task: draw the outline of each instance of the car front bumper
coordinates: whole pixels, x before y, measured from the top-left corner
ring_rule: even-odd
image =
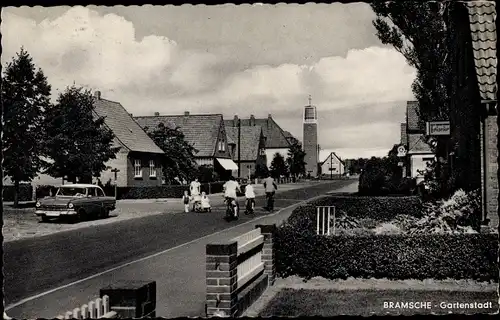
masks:
[[[35,215],[38,216],[57,217],[62,216],[66,216],[75,215],[78,213],[74,210],[69,209],[67,210],[56,210],[58,211],[52,210],[44,210],[42,209],[38,210],[38,208],[35,212]]]

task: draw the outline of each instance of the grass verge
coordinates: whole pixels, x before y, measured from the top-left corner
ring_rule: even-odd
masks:
[[[425,291],[409,290],[319,290],[294,289],[282,289],[266,306],[259,316],[263,317],[274,316],[292,317],[299,316],[316,316],[329,317],[343,315],[358,315],[365,316],[374,314],[379,315],[389,314],[394,315],[437,314],[475,314],[479,313],[490,314],[498,311],[498,296],[496,292]],[[410,309],[410,302],[429,303],[423,308],[417,305]],[[474,303],[487,305],[482,308]],[[406,307],[400,303],[409,303]],[[389,303],[394,303],[391,309]],[[396,305],[397,301],[401,305]],[[460,303],[464,305],[455,305]]]

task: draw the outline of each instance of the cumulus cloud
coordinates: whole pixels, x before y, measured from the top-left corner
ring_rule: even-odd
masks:
[[[133,23],[114,13],[102,14],[89,8],[73,7],[58,17],[37,22],[22,16],[22,9],[2,11],[2,63],[7,62],[23,45],[33,57],[35,63],[43,69],[57,94],[73,82],[102,92],[104,98],[120,101],[133,115],[145,115],[154,113],[175,114],[188,110],[194,113],[222,113],[231,119],[234,115],[264,117],[270,112],[281,126],[300,139],[302,135],[302,108],[307,102],[307,96],[311,94],[320,116],[319,143],[325,148],[368,150],[372,148],[389,149],[399,138],[399,124],[404,118],[404,101],[412,99],[411,85],[416,73],[395,50],[381,45],[349,50],[345,56],[328,56],[298,64],[284,57],[277,65],[257,65],[235,58],[228,62],[227,56],[245,52],[246,47],[238,46],[237,38],[232,44],[228,38],[223,47],[230,51],[224,53],[180,46],[180,40],[151,34],[138,37]],[[211,34],[204,40],[215,48],[221,40],[217,34]],[[273,40],[268,33],[263,39]]]

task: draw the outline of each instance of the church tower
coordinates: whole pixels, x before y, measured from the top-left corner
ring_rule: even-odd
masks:
[[[311,104],[311,96],[309,96],[309,105],[304,107],[303,128],[303,148],[305,153],[306,153],[304,161],[306,162],[306,175],[310,174],[312,178],[317,176],[319,156],[318,152],[319,152],[317,132],[317,114],[316,107]]]

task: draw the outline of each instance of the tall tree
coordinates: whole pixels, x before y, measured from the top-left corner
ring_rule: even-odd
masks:
[[[87,183],[91,182],[93,177],[99,177],[102,171],[106,169],[105,163],[111,159],[115,159],[119,148],[113,146],[114,133],[104,124],[104,118],[97,115],[94,110],[94,97],[89,90],[72,86],[59,95],[56,105],[47,110],[45,122],[46,130],[46,154],[52,161],[47,165],[46,172],[54,178],[67,177],[67,181]]]
[[[292,176],[296,177],[301,174],[305,175],[305,171],[306,171],[305,167],[306,163],[304,160],[306,153],[303,151],[302,146],[298,140],[294,139],[288,151],[288,156],[286,160],[288,166],[289,172]]]
[[[273,159],[271,163],[270,171],[272,176],[275,178],[280,178],[280,176],[287,176],[288,174],[288,169],[286,164],[285,159],[279,152],[275,153]]]
[[[6,66],[2,79],[2,86],[3,134],[2,140],[3,146],[3,161],[2,166],[5,175],[11,178],[15,187],[14,206],[18,205],[19,184],[23,181],[31,181],[41,169],[43,164],[41,157],[43,153],[42,143],[43,131],[42,121],[44,112],[50,104],[50,96],[51,88],[41,68],[36,69],[32,59],[28,52],[21,48],[20,52]]]
[[[390,1],[392,2],[372,2],[371,6],[377,16],[373,23],[377,31],[377,35],[383,44],[390,44],[406,58],[407,62],[417,70],[417,76],[412,86],[413,92],[419,104],[419,116],[423,121],[442,120],[449,120],[449,109],[450,85],[453,75],[450,71],[448,56],[450,48],[448,41],[448,33],[451,32],[448,27],[446,12],[450,2]],[[434,149],[439,159],[446,159],[449,139],[439,139]],[[446,161],[442,160],[436,166],[442,184],[446,184]]]
[[[198,151],[184,139],[184,134],[177,128],[179,127],[171,128],[161,123],[154,129],[148,128],[144,128],[153,141],[166,153],[162,158],[162,167],[164,177],[167,183],[172,181],[177,177],[181,180],[185,179],[188,181],[199,175],[194,156]]]

